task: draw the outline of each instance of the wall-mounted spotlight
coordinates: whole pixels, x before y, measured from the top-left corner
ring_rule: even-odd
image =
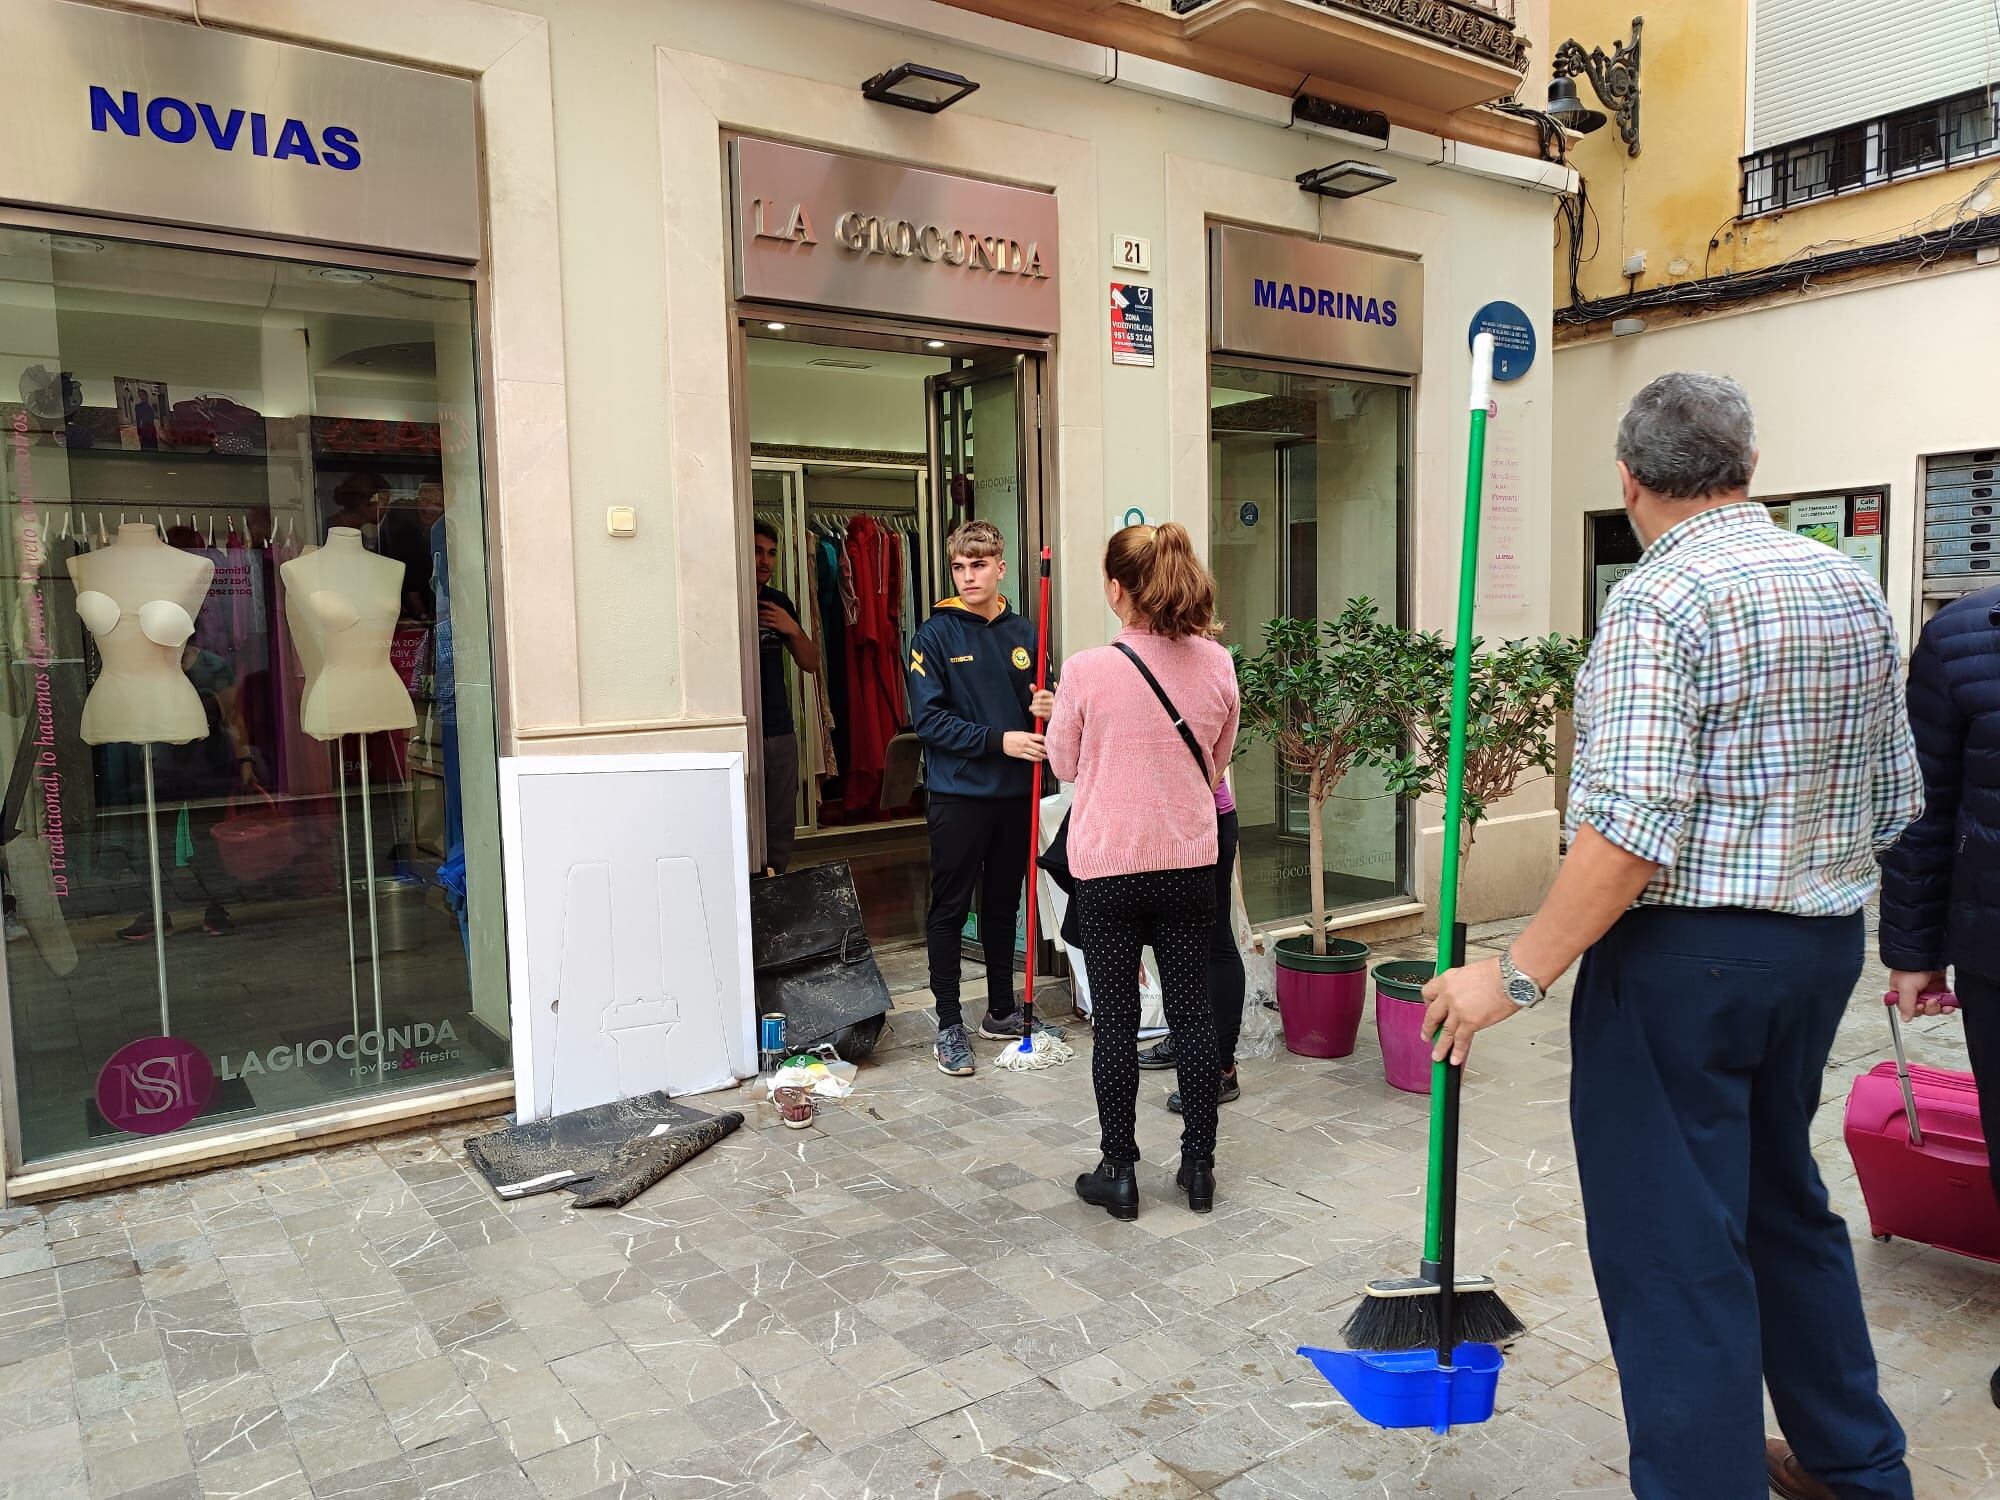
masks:
[[[1588,135],[1607,123],[1605,115],[1582,104],[1574,79],[1579,75],[1587,78],[1600,101],[1611,111],[1630,156],[1639,155],[1640,52],[1643,17],[1632,19],[1630,42],[1615,42],[1609,56],[1599,47],[1586,52],[1574,39],[1564,41],[1554,54],[1546,112],[1565,127]]]
[[[979,84],[961,75],[912,62],[904,62],[865,81],[860,90],[868,100],[933,114],[941,112],[978,89]]]
[[[1339,199],[1352,198],[1397,182],[1394,175],[1378,167],[1355,160],[1345,160],[1299,174],[1296,180],[1302,191]]]

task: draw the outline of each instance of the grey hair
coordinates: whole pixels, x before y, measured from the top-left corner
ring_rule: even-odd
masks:
[[[1688,500],[1747,488],[1756,461],[1757,443],[1754,417],[1746,391],[1730,377],[1697,372],[1674,372],[1654,379],[1633,398],[1621,421],[1616,438],[1616,455],[1639,485],[1662,497]]]

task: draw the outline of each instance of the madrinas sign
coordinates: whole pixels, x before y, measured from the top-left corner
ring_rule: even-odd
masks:
[[[1049,193],[752,138],[731,142],[736,294],[746,299],[880,313],[975,326],[1052,334],[1058,327],[1056,204]]]
[[[1234,227],[1214,226],[1209,231],[1211,294],[1211,347],[1218,351],[1413,375],[1421,370],[1424,273],[1421,262],[1354,247]]]
[[[476,87],[470,80],[189,24],[54,0],[4,0],[0,52],[0,202],[476,261],[481,253]]]

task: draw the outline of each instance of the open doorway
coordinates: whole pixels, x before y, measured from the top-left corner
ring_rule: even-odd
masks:
[[[747,319],[744,363],[753,525],[742,545],[753,550],[760,531],[777,544],[769,583],[796,609],[799,625],[816,647],[817,671],[805,671],[797,653],[762,627],[748,647],[758,653],[760,732],[752,735],[753,754],[793,731],[797,769],[789,778],[790,832],[789,869],[844,860],[853,872],[869,932],[893,986],[923,983],[922,943],[929,889],[920,747],[910,722],[904,676],[911,637],[951,587],[945,541],[956,525],[989,519],[1007,535],[1008,602],[1033,617],[1032,560],[1041,545],[1041,354],[961,340]],[[760,767],[752,783],[782,798]],[[976,911],[965,935],[978,942]]]

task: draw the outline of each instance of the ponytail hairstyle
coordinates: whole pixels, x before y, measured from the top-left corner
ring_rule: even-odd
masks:
[[[1212,634],[1220,627],[1215,618],[1215,586],[1213,578],[1197,557],[1187,530],[1170,521],[1160,526],[1131,525],[1114,534],[1107,546],[1104,565],[1106,577],[1122,585],[1135,609],[1155,633],[1171,639]]]

